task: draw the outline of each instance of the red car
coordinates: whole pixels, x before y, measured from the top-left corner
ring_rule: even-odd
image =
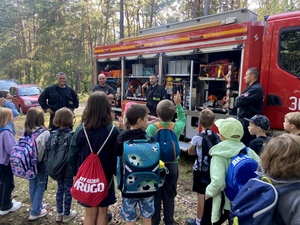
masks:
[[[19,85],[10,87],[9,91],[11,96],[12,96],[12,101],[19,112],[24,114],[27,113],[28,109],[32,107],[40,107],[39,102],[38,104],[38,99],[43,90],[40,86],[33,84],[21,84],[23,85]]]

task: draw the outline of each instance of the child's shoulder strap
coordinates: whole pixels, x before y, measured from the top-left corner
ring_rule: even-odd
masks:
[[[35,138],[41,134],[43,132],[47,130],[43,127],[41,127],[39,128],[35,131],[34,130],[33,134],[30,136],[35,139]]]
[[[161,122],[155,122],[154,125],[158,128],[156,129],[161,129],[163,126],[159,123]]]
[[[155,142],[155,140],[151,135],[147,134],[145,134],[145,138],[149,141],[151,142]]]
[[[201,133],[197,135],[200,136],[206,141],[206,142],[209,148],[209,149],[213,146],[212,139],[214,142],[214,144],[216,144],[220,142],[219,136],[215,133],[216,132],[211,131],[211,135],[210,133],[209,135],[206,129],[205,132],[201,132]]]
[[[173,123],[172,121],[170,125],[169,124],[169,129],[173,130],[175,125],[174,121]]]
[[[198,135],[201,137],[202,137],[202,143],[201,147],[202,151],[202,161],[203,161],[205,156],[209,156],[210,158],[209,151],[210,149],[213,145],[209,137],[209,133],[208,135],[207,130],[204,131],[206,132],[202,132]]]
[[[7,130],[7,131],[11,132],[8,128],[4,127],[1,127],[0,129],[0,133],[3,131]]]
[[[153,124],[158,128],[159,129],[161,129],[165,127],[159,122],[157,122]],[[175,125],[174,121],[173,123],[172,121],[169,126],[170,127],[166,127],[169,129],[173,130],[173,129]]]
[[[300,182],[297,182],[293,183],[286,185],[278,187],[276,187],[277,191],[278,191],[279,195],[283,195],[293,191],[295,190],[299,190],[300,188]]]
[[[249,151],[248,147],[245,146],[244,148],[240,150],[238,154],[232,157],[233,158],[237,157],[235,156],[248,155],[248,149]]]

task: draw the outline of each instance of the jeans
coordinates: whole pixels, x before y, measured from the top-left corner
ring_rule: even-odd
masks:
[[[177,194],[178,169],[178,163],[174,164],[170,163],[172,164],[168,164],[164,165],[169,169],[169,174],[166,175],[165,181],[163,185],[158,191],[155,195],[154,198],[155,212],[152,218],[152,225],[159,225],[161,218],[161,201],[163,204],[164,223],[167,225],[173,225],[174,223],[174,212],[175,208],[174,199]]]
[[[58,188],[57,186],[56,201],[57,213],[60,214],[69,215],[70,213],[70,209],[72,201],[72,197],[70,193],[70,190],[72,186],[73,182],[73,177],[66,177],[68,178],[64,178],[57,180],[57,182]]]
[[[5,211],[3,210],[7,210],[11,208],[13,204],[12,201],[12,192],[14,188],[14,179],[10,163],[6,166],[2,164],[1,163],[0,176],[0,210]]]
[[[42,209],[43,196],[44,194],[47,180],[47,176],[45,164],[44,162],[40,162],[39,165],[39,171],[36,177],[30,180],[29,181],[29,190],[32,207],[30,213],[30,215],[36,216],[40,214]]]

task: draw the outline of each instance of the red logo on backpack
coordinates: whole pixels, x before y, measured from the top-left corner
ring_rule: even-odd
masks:
[[[98,206],[108,195],[108,191],[109,185],[106,178],[101,162],[98,156],[111,134],[115,126],[113,126],[109,134],[99,150],[97,154],[93,153],[93,152],[85,129],[83,125],[84,132],[91,151],[91,154],[87,157],[83,163],[79,168],[77,173],[72,187],[70,191],[73,198],[82,203],[94,207]]]
[[[108,185],[106,177],[104,173],[102,165],[98,156],[99,154],[91,153],[85,160],[81,166],[80,166],[73,185],[71,189],[71,194],[74,198],[80,202],[88,205],[94,207],[98,206],[101,201],[107,196],[108,192]]]

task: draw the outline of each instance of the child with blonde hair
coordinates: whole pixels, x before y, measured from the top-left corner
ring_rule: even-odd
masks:
[[[260,166],[262,171],[260,175],[263,176],[267,176],[272,182],[275,187],[281,187],[287,185],[296,183],[300,183],[300,136],[288,134],[282,134],[271,139],[266,145],[261,155],[261,159]],[[285,225],[300,224],[300,189],[296,189],[279,196],[277,207],[277,210]]]
[[[1,106],[0,111],[0,215],[5,215],[10,212],[18,210],[21,206],[21,202],[18,202],[12,199],[12,192],[14,188],[14,178],[10,163],[10,154],[12,149],[16,142],[11,131],[6,128],[7,124],[12,121],[13,115],[11,109],[7,108],[2,108]]]
[[[284,130],[288,131],[291,135],[292,134],[300,135],[300,112],[290,112],[285,115],[284,120],[283,127],[284,125]]]

